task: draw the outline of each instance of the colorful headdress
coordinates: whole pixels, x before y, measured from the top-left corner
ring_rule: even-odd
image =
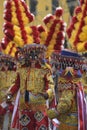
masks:
[[[38,30],[40,34],[40,39],[43,45],[44,44],[47,48],[47,58],[51,55],[53,51],[58,51],[59,53],[62,49],[64,45],[65,39],[66,24],[62,19],[63,9],[61,7],[57,7],[55,13],[53,14],[55,15],[49,14],[48,15],[44,17],[43,21],[45,25],[45,27],[45,29],[41,30],[41,28],[43,28],[41,25],[39,26]]]
[[[61,91],[65,89],[72,89],[70,88],[74,89],[76,88],[75,83],[76,83],[81,80],[82,75],[83,71],[83,65],[84,61],[83,61],[82,57],[75,52],[68,50],[64,49],[64,51],[63,49],[59,55],[57,52],[55,52],[53,53],[51,58],[51,62],[50,62],[55,70],[56,72],[58,69],[58,74],[59,76],[58,81],[58,85],[59,91]]]
[[[76,7],[74,11],[74,15],[71,20],[71,22],[67,30],[67,34],[69,39],[69,42],[71,46],[71,48],[75,50],[79,53],[87,52],[87,0],[80,0],[81,4],[77,7]]]
[[[2,54],[1,52],[0,57],[0,70],[16,70],[17,64],[16,59],[8,55]]]
[[[65,37],[65,31],[66,25],[64,21],[62,19],[63,9],[60,7],[56,8],[54,15],[50,14],[44,17],[43,21],[45,25],[45,27],[41,26],[43,25],[34,26],[30,26],[30,24],[34,19],[34,15],[30,12],[28,7],[25,2],[26,1],[20,0],[6,0],[4,6],[4,17],[5,23],[4,21],[3,27],[4,37],[1,42],[2,51],[6,54],[9,54],[14,57],[18,47],[22,47],[27,44],[37,43],[38,44],[44,44],[47,48],[47,58],[49,57],[54,50],[61,51],[62,48],[64,43]]]
[[[57,67],[57,68],[62,70],[68,67],[71,67],[77,70],[83,70],[84,58],[83,60],[82,56],[75,52],[65,49],[61,51],[62,52],[58,54],[57,52],[54,52],[51,57],[51,64],[55,64]]]
[[[16,53],[17,60],[20,64],[21,63],[22,66],[27,66],[31,65],[31,61],[32,63],[35,62],[45,63],[45,57],[46,47],[44,45],[40,44],[32,43],[34,44],[25,45],[21,48],[18,48],[17,55]]]
[[[40,39],[39,41],[38,31],[36,26],[30,26],[30,24],[34,19],[34,15],[30,12],[28,7],[25,2],[26,1],[20,0],[6,0],[4,3],[4,16],[3,16],[5,21],[3,27],[4,37],[1,42],[2,51],[6,54],[10,54],[11,56],[15,56],[15,52],[17,51],[17,47],[22,47],[26,44],[30,44],[36,42],[34,43],[39,43]]]
[[[34,43],[32,44],[26,45],[25,44],[23,48],[18,48],[17,54],[18,53],[22,53],[24,55],[29,55],[30,52],[34,52],[41,53],[46,52],[46,47],[43,45]]]

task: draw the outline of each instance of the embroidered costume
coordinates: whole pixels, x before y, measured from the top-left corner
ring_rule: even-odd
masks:
[[[18,109],[19,113],[18,117],[16,112],[15,115],[13,111],[14,119],[13,117],[12,127],[14,127],[14,129],[19,121],[19,129],[22,130],[26,128],[26,129],[30,129],[34,130],[36,129],[38,130],[43,128],[43,129],[47,130],[48,128],[48,117],[46,113],[47,113],[47,106],[50,104],[54,97],[54,85],[53,80],[51,75],[51,71],[49,66],[44,60],[44,54],[45,48],[43,45],[35,44],[30,44],[32,45],[27,45],[19,51],[18,56],[19,57],[18,59],[20,62],[21,67],[19,67],[17,79],[13,86],[10,89],[8,93],[9,96],[9,94],[14,95],[19,90],[20,92],[18,100],[16,100],[16,105],[18,101],[17,111]],[[21,64],[21,61],[25,61],[23,62]],[[46,106],[46,102],[48,102],[47,104]],[[14,110],[15,112],[15,107]],[[19,120],[18,118],[19,115]]]
[[[83,85],[81,83],[82,74],[82,70],[83,60],[77,53],[65,50],[62,50],[61,54],[60,55],[56,53],[53,54],[52,59],[53,60],[52,63],[54,65],[56,65],[56,69],[59,70],[58,85],[58,99],[57,112],[57,116],[56,116],[60,122],[59,130],[78,130],[79,127],[79,130],[83,129],[86,130],[85,125],[86,124],[85,119],[85,112],[84,114],[85,108],[84,96]],[[51,114],[49,111],[49,115],[51,116],[55,116],[54,115],[50,115]]]
[[[4,129],[5,125],[4,124],[7,119],[8,124],[7,127],[10,127],[9,117],[11,121],[11,117],[14,105],[13,102],[9,101],[9,97],[8,96],[6,101],[6,92],[9,88],[14,82],[16,78],[17,74],[16,76],[16,63],[15,59],[7,55],[1,54],[0,57],[0,121],[1,121],[0,125],[0,129]]]

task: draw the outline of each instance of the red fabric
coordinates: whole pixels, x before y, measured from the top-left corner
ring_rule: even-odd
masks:
[[[26,14],[29,19],[29,22],[32,22],[34,20],[34,16],[29,10],[26,5],[25,1],[21,1],[22,6],[24,7],[25,11]]]
[[[5,8],[7,9],[11,9],[11,2],[9,1],[5,1]]]
[[[45,90],[48,90],[49,86],[48,85],[49,81],[47,79],[46,74],[44,78],[45,84]]]
[[[12,14],[11,13],[11,9],[7,9],[9,10],[5,9],[4,14],[4,19],[10,22],[11,22]]]
[[[63,9],[61,8],[57,8],[55,14],[56,16],[61,17],[63,14]]]
[[[17,94],[14,106],[14,108],[12,116],[11,124],[11,128],[17,128],[18,130],[19,126],[19,108],[18,110],[19,106],[19,102],[20,94],[20,89]]]
[[[87,51],[87,43],[85,43],[84,47]]]
[[[4,32],[7,37],[12,40],[13,40],[13,39],[15,35],[14,30],[13,30],[9,28],[10,29],[5,30],[5,32]]]
[[[43,115],[44,113],[44,117],[39,123],[37,120],[36,125],[36,130],[40,130],[38,129],[43,125],[47,127],[48,129],[48,118],[46,114],[44,112]]]
[[[47,15],[43,20],[44,23],[46,24],[50,22],[50,20],[54,19],[54,16],[52,15]]]
[[[6,49],[6,46],[7,48],[9,41],[10,43],[10,39],[6,36],[2,39],[1,44],[2,49]]]
[[[21,115],[25,115],[24,114],[28,116],[30,119],[30,121],[27,126],[23,126],[20,124],[19,123],[20,127],[19,125],[20,129],[21,130],[25,127],[26,127],[30,130],[35,130],[35,124],[36,126],[35,121],[36,123],[34,116],[34,112],[33,111],[23,110],[21,113]]]
[[[3,27],[3,31],[4,31],[10,28],[13,30],[13,24],[11,22],[7,22],[5,23],[4,23]]]
[[[14,119],[14,121],[12,123],[11,128],[17,128],[18,130],[19,126],[19,113],[18,109],[17,109]]]
[[[77,16],[79,12],[80,14],[82,11],[81,6],[77,6],[74,11],[76,14]]]
[[[10,103],[8,109],[12,114],[14,106],[11,102],[11,105]]]
[[[51,108],[55,108],[57,104],[56,105],[56,101],[55,96],[51,102],[50,101],[49,107]]]
[[[0,105],[0,115],[5,115],[6,111],[7,110]]]
[[[15,126],[17,126],[17,124],[20,126],[16,127],[17,128],[19,129],[22,130],[23,128],[28,128],[29,130],[38,130],[43,125],[46,126],[48,128],[48,117],[47,116],[46,113],[43,113],[44,115],[43,119],[41,121],[38,121],[35,119],[34,114],[36,113],[35,111],[23,110],[20,112],[20,114],[21,115],[20,118],[18,117],[18,113],[16,113],[15,119],[12,128],[15,128]],[[23,115],[27,115],[29,117],[30,120],[30,122],[28,123],[28,125],[25,126],[22,126],[22,124],[20,123],[20,121],[19,121]],[[17,112],[18,112],[18,111]],[[19,124],[18,123],[19,123]]]
[[[20,77],[18,73],[17,78],[14,85],[11,87],[10,91],[13,96],[16,92],[17,92],[20,87]]]
[[[43,32],[45,32],[45,28],[41,25],[40,24],[37,28],[40,33]]]
[[[77,93],[77,97],[78,111],[78,130],[86,130],[85,125],[85,113],[86,115],[85,110],[84,97],[84,93],[83,88],[80,82],[78,85]]]

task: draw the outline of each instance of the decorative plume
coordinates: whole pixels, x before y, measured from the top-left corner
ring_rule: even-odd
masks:
[[[72,18],[69,26],[67,30],[67,34],[69,39],[69,43],[70,43],[72,49],[73,49],[79,53],[83,52],[87,52],[87,0],[80,0],[80,5],[75,8],[73,17]]]
[[[55,50],[60,52],[63,46],[65,38],[65,34],[66,24],[62,19],[63,9],[61,7],[57,7],[55,12],[54,15],[50,14],[48,14],[48,15],[44,17],[43,21],[45,25],[45,28],[40,25],[39,25],[38,29],[40,33],[40,36],[42,44],[44,44],[47,48],[47,57],[48,57],[52,54],[53,50],[54,52]]]
[[[38,33],[37,27],[31,26],[30,27],[30,23],[34,20],[34,15],[30,12],[28,7],[25,2],[26,1],[20,0],[6,0],[4,3],[4,12],[3,16],[5,21],[3,25],[3,31],[5,36],[4,37],[1,42],[2,51],[7,54],[10,54],[11,56],[15,56],[16,50],[17,52],[17,47],[21,47],[25,45],[25,44],[38,43],[40,42],[39,35],[39,31]]]
[[[43,21],[45,25],[45,27],[41,26],[43,25],[34,26],[30,26],[30,24],[33,20],[34,22],[34,15],[30,12],[28,7],[25,2],[26,1],[20,0],[6,0],[4,3],[4,14],[3,16],[5,21],[3,25],[4,38],[1,40],[1,44],[2,50],[5,54],[9,54],[14,57],[18,47],[22,47],[26,44],[33,44],[31,43],[44,44],[47,48],[47,59],[51,54],[54,50],[55,50],[60,52],[63,46],[65,38],[65,31],[66,25],[64,21],[62,20],[63,10],[61,7],[56,8],[54,15],[50,14],[44,17]]]

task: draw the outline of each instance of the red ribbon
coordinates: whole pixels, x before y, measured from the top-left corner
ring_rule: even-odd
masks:
[[[83,86],[82,87],[81,83],[78,84],[77,93],[77,99],[78,113],[78,130],[86,130],[86,126],[84,125],[86,125],[85,114],[85,100],[83,99],[85,99],[84,95]]]

